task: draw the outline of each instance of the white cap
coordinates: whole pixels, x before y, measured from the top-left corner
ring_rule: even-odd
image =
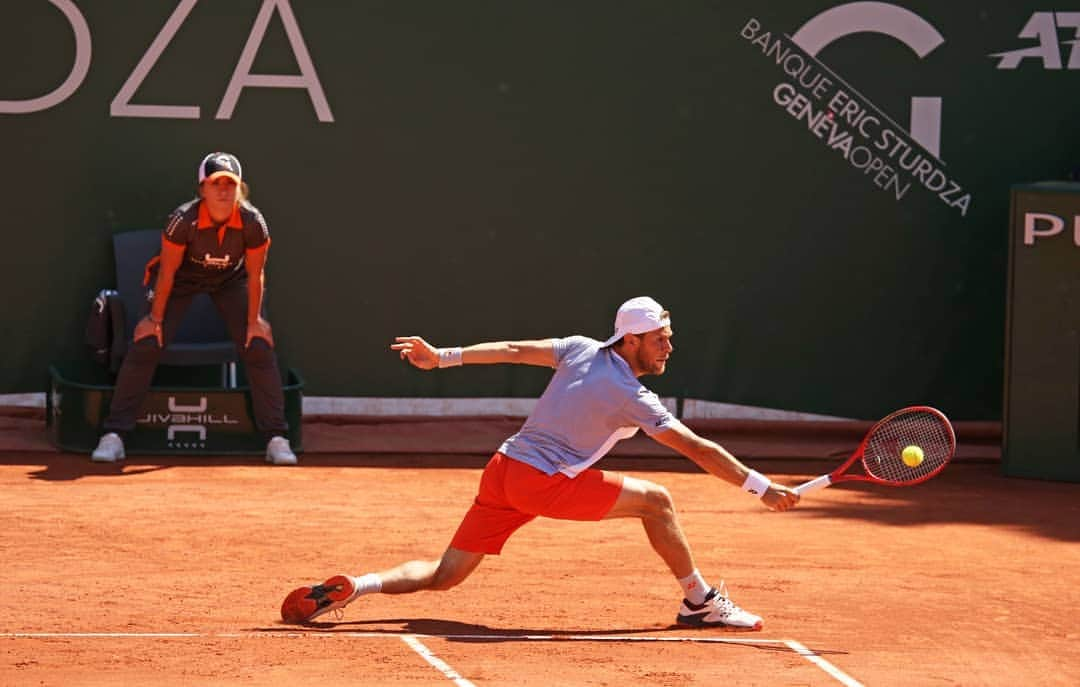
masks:
[[[623,303],[618,309],[615,320],[615,334],[603,343],[602,348],[615,344],[626,334],[641,334],[670,325],[670,317],[664,316],[664,309],[658,302],[647,296],[633,298]]]

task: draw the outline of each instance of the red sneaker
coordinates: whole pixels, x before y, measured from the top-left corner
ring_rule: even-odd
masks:
[[[296,589],[287,596],[281,606],[281,615],[284,622],[297,624],[306,623],[329,612],[342,609],[359,595],[355,579],[347,575],[336,575],[319,584],[314,584]]]

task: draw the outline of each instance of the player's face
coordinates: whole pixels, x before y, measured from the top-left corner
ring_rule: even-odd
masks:
[[[666,369],[666,363],[673,349],[671,341],[673,334],[672,330],[669,326],[648,332],[639,336],[640,343],[637,349],[635,358],[637,371],[644,375],[662,375]]]
[[[234,179],[223,175],[211,180],[204,181],[201,186],[201,194],[211,216],[215,221],[220,222],[227,220],[233,211],[238,197],[238,185]]]

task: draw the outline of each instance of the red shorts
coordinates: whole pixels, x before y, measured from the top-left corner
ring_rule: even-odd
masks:
[[[476,499],[461,523],[450,545],[454,548],[472,553],[499,554],[510,535],[520,527],[538,516],[567,520],[590,521],[600,520],[611,510],[622,488],[623,476],[618,473],[589,468],[573,479],[559,472],[549,476],[534,467],[496,452],[484,470]]]

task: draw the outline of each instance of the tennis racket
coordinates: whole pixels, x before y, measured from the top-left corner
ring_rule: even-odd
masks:
[[[915,406],[896,411],[877,422],[868,432],[858,448],[847,461],[833,471],[793,488],[800,495],[821,489],[838,482],[851,481],[865,481],[894,486],[909,486],[926,481],[941,472],[953,456],[956,448],[955,432],[948,418],[939,410],[926,406]],[[918,465],[910,466],[903,461],[904,449],[913,446],[921,450],[923,459]],[[865,474],[844,474],[860,459]]]

